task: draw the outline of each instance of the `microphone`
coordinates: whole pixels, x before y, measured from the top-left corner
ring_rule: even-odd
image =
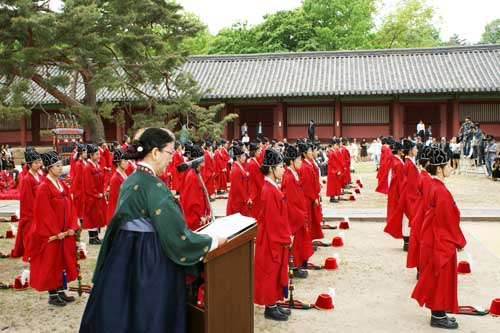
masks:
[[[186,163],[182,163],[176,166],[178,172],[183,172],[189,169],[190,168],[197,169],[199,165],[205,161],[205,157],[203,156],[198,158],[197,158]]]

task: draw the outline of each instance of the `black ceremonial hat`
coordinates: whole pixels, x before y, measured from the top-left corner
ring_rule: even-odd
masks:
[[[406,139],[403,142],[403,148],[404,150],[408,150],[408,151],[412,149],[415,145],[416,144],[411,141]]]
[[[48,151],[50,152],[43,153],[41,154],[41,158],[43,162],[45,168],[48,168],[54,165],[60,161],[62,161],[61,160],[57,152],[53,151]]]
[[[301,142],[300,142],[297,144],[299,152],[302,154],[307,153],[307,152],[310,147],[308,144]]]
[[[281,154],[274,150],[270,148],[267,148],[263,159],[263,166],[275,166],[280,164],[283,162],[283,158]]]
[[[293,160],[301,156],[299,153],[298,149],[294,146],[292,145],[288,145],[284,153],[284,157],[286,158],[293,159]]]
[[[88,144],[87,147],[87,153],[90,154],[96,153],[98,150],[98,146],[95,144]]]
[[[397,141],[392,143],[392,150],[396,152],[403,149],[403,145],[399,142]]]
[[[448,157],[446,153],[441,149],[433,146],[429,156],[430,164],[431,165],[445,165],[448,161]]]
[[[113,162],[121,162],[119,161],[124,160],[124,151],[121,149],[115,149],[113,153]]]
[[[249,147],[249,151],[252,152],[252,151],[256,151],[260,148],[254,143],[250,143]]]
[[[243,150],[238,145],[234,145],[232,146],[233,156],[236,156],[234,157],[240,156],[244,154]]]
[[[204,154],[202,149],[198,144],[191,146],[190,153],[191,151],[191,159],[195,159],[204,156]]]
[[[40,160],[41,158],[39,153],[33,150],[26,150],[24,156],[25,154],[25,159],[26,163],[31,163],[35,161]]]

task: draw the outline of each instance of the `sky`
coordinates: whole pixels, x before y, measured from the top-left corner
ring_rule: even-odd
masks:
[[[195,13],[208,27],[211,33],[215,34],[222,28],[231,26],[235,21],[247,21],[253,25],[263,21],[263,15],[300,6],[302,0],[184,0],[176,0],[188,11]],[[439,19],[437,23],[441,30],[441,39],[446,40],[455,33],[462,39],[466,39],[467,43],[476,43],[480,40],[486,24],[495,19],[500,18],[500,0],[427,0],[427,3],[435,8]],[[383,5],[382,12],[392,11],[399,0],[382,0]]]

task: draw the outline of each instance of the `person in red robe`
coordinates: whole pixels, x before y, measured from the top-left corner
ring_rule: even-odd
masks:
[[[105,187],[103,187],[107,190],[109,186],[110,180],[113,174],[112,173],[112,159],[110,150],[108,148],[107,144],[104,139],[100,139],[98,143],[98,147],[100,155],[99,164],[104,174],[104,181]]]
[[[327,188],[326,195],[330,198],[330,202],[335,203],[339,202],[340,196],[342,193],[342,174],[343,170],[339,148],[339,140],[335,139],[331,148],[328,154],[327,182]]]
[[[261,163],[258,161],[261,155],[261,151],[257,144],[253,143],[250,143],[249,148],[249,152],[250,158],[247,164],[247,168],[249,173],[249,186],[250,198],[252,201],[252,206],[250,212],[252,217],[256,219],[259,217],[262,206],[261,199],[261,195],[262,187],[264,183],[264,176],[260,170]]]
[[[0,171],[0,188],[2,192],[7,193],[12,193],[17,192],[18,184],[16,180],[12,171],[12,164],[8,163],[5,170]]]
[[[172,178],[171,190],[177,192],[175,193],[180,194],[182,180],[185,175],[178,172],[177,167],[180,164],[186,162],[182,152],[182,147],[180,142],[176,141],[174,146],[175,152],[172,158],[172,162],[168,166],[170,170]]]
[[[416,144],[409,140],[404,140],[403,145],[403,151],[405,155],[405,159],[404,172],[405,176],[404,195],[401,196],[400,200],[405,202],[402,204],[404,208],[403,229],[403,237],[404,243],[403,250],[408,251],[410,235],[411,233],[411,221],[417,213],[418,202],[420,197],[419,192],[419,172],[415,161],[418,151]]]
[[[78,159],[75,164],[75,168],[74,175],[70,180],[70,187],[73,197],[73,203],[78,217],[82,222],[84,215],[84,180],[83,182],[84,169],[87,163],[87,145],[83,144],[79,144],[77,147],[78,155]]]
[[[311,238],[309,230],[309,226],[305,196],[299,176],[297,172],[301,167],[302,163],[302,158],[297,148],[289,144],[285,150],[284,161],[286,166],[285,171],[281,185],[281,189],[285,196],[287,202],[288,220],[293,237],[292,253],[294,261],[294,267],[293,271],[294,277],[301,278],[307,278],[308,274],[306,270],[300,269],[307,266],[308,261],[314,252]]]
[[[347,148],[348,140],[344,137],[341,141],[340,151],[341,153],[344,169],[342,181],[343,188],[348,188],[349,186],[348,185],[352,182],[351,177],[351,159],[349,151]]]
[[[312,159],[305,160],[307,164],[308,160],[311,164],[315,175],[315,188],[317,195],[317,199],[319,204],[314,207],[313,213],[313,217],[312,228],[322,230],[321,225],[323,221],[323,216],[321,194],[322,185],[320,179],[320,175],[321,173],[319,165],[317,162],[319,151],[319,144],[312,144]],[[317,233],[317,231],[313,233]]]
[[[205,141],[204,154],[205,159],[204,166],[202,169],[202,177],[206,185],[207,191],[211,202],[216,199],[212,198],[215,193],[215,165],[213,155],[213,146],[211,141]]]
[[[387,195],[389,190],[389,173],[392,168],[393,156],[390,147],[391,142],[389,138],[382,138],[382,142],[381,153],[379,168],[377,173],[377,177],[378,183],[375,191],[379,193]]]
[[[227,189],[227,161],[225,157],[223,151],[222,142],[217,143],[218,148],[214,154],[215,171],[215,175],[216,185],[217,194],[223,194]]]
[[[401,142],[394,142],[393,147],[393,166],[390,172],[390,179],[388,196],[387,201],[386,225],[384,231],[394,238],[399,239],[403,239],[403,222],[404,208],[401,204],[400,198],[402,197],[405,188],[403,188],[405,179],[404,168],[404,162],[402,161],[403,149]]]
[[[22,185],[20,188],[20,216],[16,238],[14,247],[11,251],[10,257],[17,258],[23,257],[23,261],[27,262],[29,261],[28,248],[28,243],[33,217],[36,194],[44,177],[38,173],[42,166],[42,162],[40,154],[33,150],[27,150],[25,153],[25,161],[29,171],[23,176]]]
[[[250,197],[249,186],[249,174],[245,169],[243,165],[246,160],[246,155],[239,145],[233,145],[232,150],[234,161],[232,165],[230,176],[230,187],[226,210],[226,215],[230,215],[238,213],[245,216],[250,216],[250,209],[252,206],[252,201]]]
[[[192,230],[196,230],[210,222],[210,217],[211,215],[209,202],[207,201],[204,189],[204,184],[200,180],[195,169],[189,168],[186,172],[185,170],[186,175],[184,179],[183,189],[180,195],[180,203],[183,211],[187,226]],[[203,156],[203,150],[199,145],[195,145],[190,148],[190,159],[193,160]],[[203,167],[204,163],[200,163],[199,167]]]
[[[301,153],[303,160],[301,167],[298,171],[303,187],[306,200],[306,204],[308,215],[309,226],[310,226],[311,239],[320,239],[325,238],[321,228],[321,223],[320,216],[316,211],[321,208],[319,198],[319,180],[314,169],[316,167],[311,160],[313,159],[312,145],[301,142],[298,144],[299,152]]]
[[[451,194],[444,183],[444,179],[450,175],[452,170],[448,163],[448,155],[442,150],[434,146],[430,155],[428,170],[433,177],[429,195],[429,205],[420,232],[420,254],[419,263],[420,275],[411,297],[417,301],[420,306],[424,306],[431,310],[431,327],[454,329],[458,328],[458,324],[454,319],[447,316],[446,312],[458,313],[457,280],[457,250],[461,251],[466,245],[466,240],[460,228],[460,212]]]
[[[84,175],[83,179],[84,183],[84,215],[82,228],[88,230],[89,234],[89,244],[100,245],[101,241],[99,238],[99,228],[103,227],[107,224],[106,213],[106,204],[104,184],[104,175],[98,163],[100,156],[97,144],[89,144],[87,147],[87,151],[89,159],[84,169]]]
[[[124,151],[118,148],[113,152],[113,162],[115,166],[116,170],[111,178],[110,183],[110,188],[109,192],[106,219],[108,224],[114,214],[119,195],[121,185],[127,177],[125,170],[128,164],[124,157]]]
[[[417,268],[417,278],[418,280],[419,270],[418,265],[419,261],[420,241],[420,233],[422,224],[429,205],[428,195],[430,191],[431,182],[432,178],[425,169],[429,163],[429,156],[431,148],[427,146],[423,149],[419,162],[421,168],[419,176],[419,182],[417,191],[418,195],[416,213],[410,222],[411,226],[406,268]]]
[[[261,168],[261,172],[265,175],[265,179],[261,194],[262,204],[261,213],[257,221],[258,229],[255,248],[254,283],[254,303],[265,306],[264,314],[265,318],[281,321],[287,321],[291,310],[282,308],[277,302],[285,298],[285,289],[288,285],[288,271],[289,249],[291,242],[291,233],[288,221],[287,202],[282,192],[276,182],[284,175],[283,158],[277,151],[267,147]]]
[[[221,154],[223,158],[225,164],[226,182],[226,190],[227,188],[227,183],[229,179],[231,167],[232,160],[230,155],[228,151],[229,143],[227,140],[222,140]]]
[[[65,294],[67,283],[75,280],[78,276],[76,258],[76,248],[75,233],[79,228],[77,217],[71,198],[70,193],[65,183],[59,180],[63,170],[61,160],[55,150],[41,155],[48,175],[39,187],[34,208],[33,222],[29,244],[30,262],[30,286],[39,291],[49,291],[49,304],[57,306],[65,306],[68,302],[72,302],[76,299]]]

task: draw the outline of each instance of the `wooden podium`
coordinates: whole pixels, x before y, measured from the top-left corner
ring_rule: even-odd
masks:
[[[236,332],[240,333],[253,332],[254,326],[253,283],[254,274],[253,270],[254,256],[254,242],[257,232],[257,225],[254,225],[207,255],[204,261],[205,283],[205,304],[204,309],[188,303],[187,308],[187,333],[213,333]]]

